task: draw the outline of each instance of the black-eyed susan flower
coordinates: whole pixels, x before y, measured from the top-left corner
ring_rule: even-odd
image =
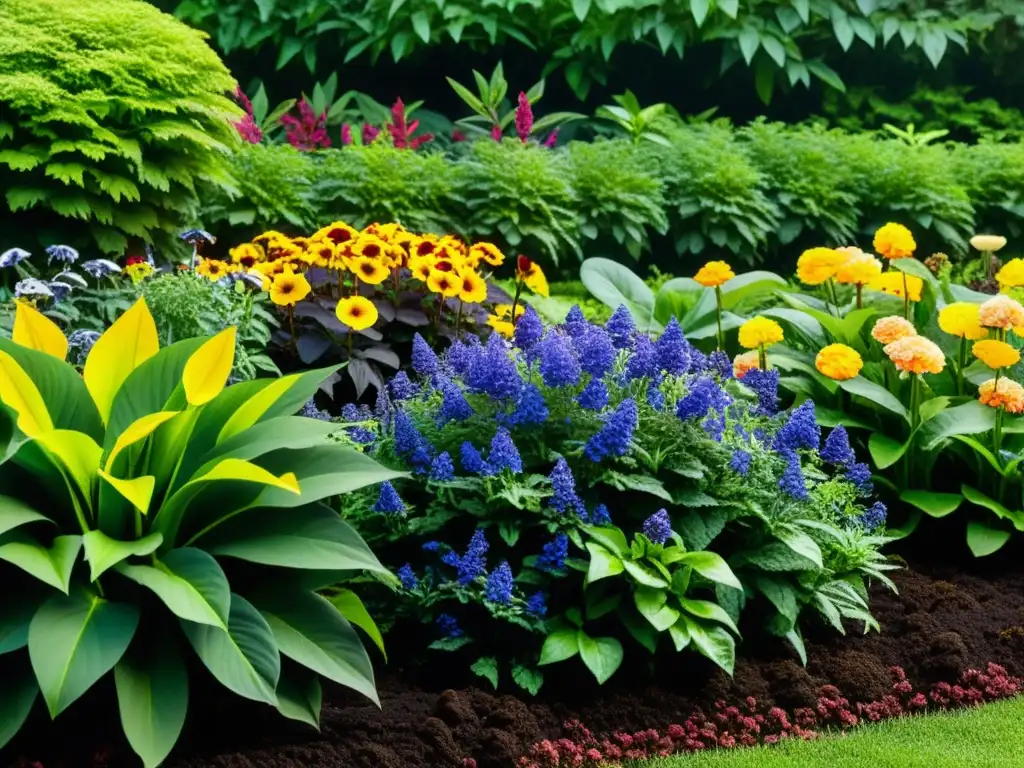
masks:
[[[355,256],[374,260],[381,259],[387,252],[388,248],[387,244],[381,239],[371,235],[361,235],[357,241],[352,246],[352,252]]]
[[[388,276],[390,270],[380,260],[366,257],[357,257],[352,261],[351,270],[359,281],[372,285],[378,285],[384,281]]]
[[[451,271],[445,271],[437,269],[432,269],[427,280],[427,286],[432,292],[437,293],[446,298],[451,298],[457,296],[460,292],[462,287],[462,283],[457,274]]]
[[[483,261],[492,266],[497,267],[503,264],[505,257],[503,253],[493,244],[488,242],[480,242],[473,245],[470,249],[470,256]]]
[[[336,309],[336,315],[343,324],[356,331],[360,331],[372,326],[378,320],[378,311],[373,302],[363,296],[352,296],[339,300]]]
[[[243,243],[229,251],[230,256],[232,261],[246,269],[250,269],[265,259],[265,252],[262,246],[256,243]]]
[[[513,323],[496,315],[488,315],[487,325],[502,336],[506,338],[511,338],[514,333],[514,327]]]
[[[517,259],[517,265],[516,276],[517,280],[523,283],[533,292],[545,297],[549,297],[549,286],[543,271],[538,264],[524,255],[520,254]]]
[[[336,245],[347,243],[358,238],[359,234],[358,230],[343,222],[337,221],[315,232],[311,239],[316,240],[321,240],[325,239],[330,241]]]
[[[274,276],[269,290],[271,299],[276,304],[282,306],[293,306],[310,294],[311,288],[305,277],[301,274],[286,270]]]
[[[222,260],[202,258],[196,268],[196,273],[214,282],[227,275],[229,271],[229,265]]]
[[[461,283],[458,295],[461,301],[468,303],[481,303],[487,298],[487,285],[485,280],[478,274],[474,271],[466,269],[457,273],[457,278]]]
[[[433,259],[428,256],[424,257],[417,257],[410,259],[408,266],[413,278],[417,279],[423,282],[427,282],[433,269],[434,263]]]

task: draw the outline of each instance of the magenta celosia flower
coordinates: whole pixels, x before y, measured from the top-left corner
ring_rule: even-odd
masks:
[[[451,135],[451,140],[454,142],[463,142],[467,140],[467,137],[465,133],[458,129],[453,129]]]
[[[525,92],[520,92],[518,99],[518,106],[516,110],[515,119],[516,130],[521,142],[525,144],[527,142],[533,127],[534,120],[531,106]]]
[[[346,123],[341,126],[341,142],[343,146],[350,146],[353,142],[352,130],[350,125]]]
[[[301,151],[311,151],[332,146],[326,128],[326,111],[316,116],[312,107],[303,97],[298,103],[299,118],[289,115],[285,115],[281,117],[280,121],[286,130],[286,139],[292,146]]]
[[[362,143],[365,145],[371,144],[376,139],[381,130],[370,124],[364,124],[361,131]]]
[[[256,122],[254,116],[251,102],[240,86],[236,86],[235,99],[246,112],[242,119],[233,123],[234,126],[243,140],[249,143],[258,144],[262,141],[263,137],[262,131]]]
[[[555,128],[548,136],[545,140],[543,145],[547,148],[553,148],[556,144],[559,132],[559,128]]]
[[[407,122],[404,103],[399,97],[391,109],[392,122],[387,126],[392,138],[395,147],[399,149],[416,149],[434,139],[433,134],[427,133],[417,137],[413,136],[419,125],[419,121],[414,119],[411,123]]]

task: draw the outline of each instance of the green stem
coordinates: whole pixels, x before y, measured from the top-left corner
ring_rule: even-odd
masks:
[[[956,378],[956,390],[958,396],[964,394],[964,377],[963,372],[966,364],[967,348],[967,340],[965,335],[960,340]]]
[[[294,309],[292,304],[287,304],[287,311],[289,324],[290,340],[290,346],[293,354],[297,354],[297,344],[295,335],[294,314]]]
[[[724,346],[724,336],[722,326],[722,295],[720,286],[715,286],[716,304],[717,336],[717,347],[720,351]]]
[[[837,295],[834,280],[830,278],[827,283],[828,292],[830,296],[831,302],[835,309],[836,316],[839,317],[839,308]]]
[[[511,322],[514,326],[516,323],[516,311],[522,290],[523,282],[522,280],[517,280],[516,286],[516,290],[513,301],[511,311]]]
[[[862,295],[863,285],[858,283],[856,286],[856,308],[860,310],[863,306],[863,302]]]
[[[911,387],[910,398],[911,425],[910,434],[908,437],[908,441],[913,439],[920,422],[919,412],[920,408],[919,400],[920,398],[920,376],[916,374],[911,374],[910,387]],[[905,487],[912,487],[913,475],[913,452],[912,448],[908,448],[905,454],[905,458],[904,462],[906,475]]]
[[[903,271],[904,305],[904,313],[905,319],[910,320],[910,299],[908,287],[907,273]]]
[[[993,442],[995,456],[999,459],[1003,434],[1003,426],[1004,408],[998,408],[995,421]]]
[[[766,349],[764,345],[759,345],[758,349],[759,361],[759,366],[762,371],[767,371],[767,360]]]
[[[460,299],[458,310],[456,323],[455,330],[455,337],[458,341],[460,337],[460,332],[461,320],[463,313],[463,301]]]

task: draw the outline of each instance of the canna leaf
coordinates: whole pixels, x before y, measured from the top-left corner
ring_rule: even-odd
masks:
[[[162,424],[177,415],[179,411],[162,411],[145,415],[136,420],[123,432],[119,435],[106,461],[105,470],[110,472],[119,453],[126,448],[146,438]]]
[[[89,354],[84,369],[83,378],[104,423],[108,421],[115,396],[131,372],[159,352],[159,343],[155,323],[149,311],[144,298],[140,298],[133,306],[114,322],[108,330],[97,340]]]
[[[148,514],[155,487],[156,478],[150,474],[131,479],[120,479],[113,477],[103,470],[99,470],[99,476],[135,507],[143,516]]]
[[[22,346],[40,351],[51,355],[60,360],[65,360],[69,343],[57,324],[24,301],[17,301],[12,337],[14,342]]]
[[[22,367],[7,353],[0,350],[0,401],[18,414],[17,427],[28,437],[35,437],[54,428],[49,412],[37,387]]]
[[[182,380],[187,400],[192,406],[201,406],[213,399],[224,389],[234,362],[236,331],[235,327],[229,327],[204,343],[189,359],[184,368]]]

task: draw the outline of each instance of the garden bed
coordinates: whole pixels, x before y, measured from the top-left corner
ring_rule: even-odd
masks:
[[[852,701],[874,701],[891,692],[890,666],[902,666],[916,686],[955,680],[965,668],[982,668],[990,661],[1004,665],[1012,676],[1024,674],[1024,574],[1003,558],[974,564],[970,576],[957,566],[912,566],[894,576],[901,594],[878,591],[871,604],[884,632],[841,637],[825,631],[808,638],[809,665],[803,668],[787,644],[762,644],[756,655],[742,645],[733,680],[696,654],[683,654],[658,667],[659,683],[630,684],[644,677],[644,669],[625,670],[597,692],[586,677],[551,676],[537,700],[494,693],[468,679],[451,680],[453,665],[436,662],[424,668],[379,667],[382,712],[342,689],[326,689],[321,734],[300,726],[292,727],[267,708],[193,695],[195,710],[168,768],[408,768],[421,766],[461,768],[468,756],[481,768],[509,766],[537,740],[561,735],[562,722],[576,717],[597,733],[663,728],[720,699],[735,701],[750,696],[788,708],[814,705],[822,685],[834,684]],[[64,753],[32,752],[42,744],[58,744],[61,751],[94,740],[96,731],[83,721],[80,741],[66,737],[55,743],[38,729],[25,730],[14,750],[45,767],[87,764]],[[128,750],[116,747],[102,751],[94,764],[114,768],[135,763]],[[445,690],[443,681],[466,686]],[[393,658],[403,658],[397,648],[392,648]]]

